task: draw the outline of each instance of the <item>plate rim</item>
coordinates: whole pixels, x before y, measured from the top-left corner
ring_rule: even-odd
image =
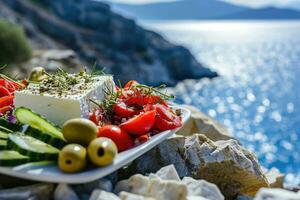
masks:
[[[42,162],[32,163],[27,163],[20,165],[12,167],[0,167],[0,174],[2,174],[13,177],[29,180],[43,182],[56,183],[79,184],[90,182],[94,181],[101,178],[113,173],[144,154],[174,134],[179,130],[186,124],[189,119],[191,115],[191,111],[185,107],[176,105],[171,107],[173,108],[182,110],[184,114],[182,121],[182,127],[172,130],[164,131],[154,136],[151,144],[151,140],[138,146],[121,153],[119,155],[127,152],[135,155],[122,157],[118,161],[118,163],[114,163],[105,167],[99,168],[95,168],[91,170],[86,170],[79,173],[69,174],[61,172],[63,174],[56,174],[59,175],[63,175],[63,181],[62,177],[52,176],[47,176],[39,174],[39,169],[35,172],[35,167],[39,167]],[[57,164],[44,165],[44,167],[51,167],[57,168]],[[143,150],[137,151],[136,147]],[[29,173],[31,169],[32,173]]]

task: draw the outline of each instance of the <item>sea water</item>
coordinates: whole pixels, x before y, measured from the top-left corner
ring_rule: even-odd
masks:
[[[248,148],[256,153],[262,165],[268,168],[277,167],[282,172],[287,174],[286,181],[292,183],[300,184],[300,21],[175,21],[171,22],[155,21],[140,22],[146,26],[158,31],[171,41],[188,47],[201,63],[219,73],[221,77],[209,82],[198,81],[187,83],[177,91],[177,102],[195,105],[204,112],[222,123]]]

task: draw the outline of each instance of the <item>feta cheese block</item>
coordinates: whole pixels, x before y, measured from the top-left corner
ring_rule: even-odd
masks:
[[[93,76],[87,81],[83,78],[79,77],[75,75],[68,75],[76,77],[76,83],[71,85],[67,85],[63,90],[59,81],[60,87],[56,87],[56,84],[51,82],[50,87],[47,81],[38,84],[30,83],[27,88],[21,91],[16,91],[14,101],[15,107],[24,107],[32,109],[35,112],[41,115],[57,125],[62,126],[64,122],[70,119],[75,118],[88,118],[90,111],[96,106],[90,99],[97,101],[102,101],[105,97],[105,92],[109,90],[114,90],[114,86],[113,77],[109,75]]]

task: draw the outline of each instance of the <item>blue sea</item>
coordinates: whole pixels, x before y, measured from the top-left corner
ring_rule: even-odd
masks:
[[[201,63],[219,73],[221,77],[210,81],[188,81],[178,87],[177,94],[177,102],[195,105],[204,112],[222,123],[248,148],[256,153],[262,165],[268,168],[277,167],[282,172],[287,174],[286,183],[300,183],[300,21],[175,21],[171,22],[157,21],[141,22],[145,26],[158,31],[171,41],[188,47]]]

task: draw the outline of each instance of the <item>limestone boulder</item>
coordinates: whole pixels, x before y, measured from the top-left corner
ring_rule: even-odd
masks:
[[[251,152],[243,147],[236,141],[232,139],[214,142],[204,135],[196,134],[188,137],[176,136],[165,141],[134,161],[127,169],[127,173],[134,173],[147,174],[152,173],[167,165],[174,164],[174,165],[180,178],[187,176],[196,179],[203,179],[215,184],[219,187],[226,199],[234,199],[238,194],[242,194],[250,196],[254,196],[259,189],[263,187],[269,187],[268,181],[263,173],[255,155]]]

